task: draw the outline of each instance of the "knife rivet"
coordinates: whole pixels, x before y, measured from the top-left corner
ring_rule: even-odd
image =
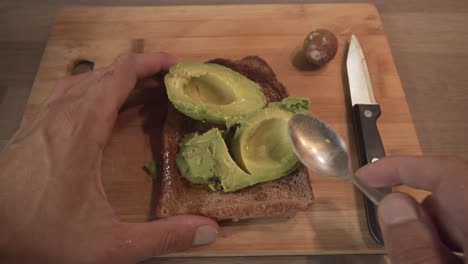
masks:
[[[367,110],[364,111],[364,116],[368,118],[372,117],[373,113],[371,112],[373,111]]]

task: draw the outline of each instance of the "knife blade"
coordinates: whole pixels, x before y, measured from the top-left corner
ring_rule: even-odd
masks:
[[[346,63],[351,99],[352,107],[353,125],[358,157],[359,165],[361,167],[369,163],[376,161],[386,155],[383,146],[377,126],[377,120],[381,113],[380,107],[375,98],[371,81],[364,55],[356,36],[352,35],[351,38]],[[377,243],[383,245],[382,233],[378,224],[377,215],[377,208],[367,197],[363,196],[368,228],[371,235]],[[385,193],[391,192],[391,188],[381,188],[379,190]]]

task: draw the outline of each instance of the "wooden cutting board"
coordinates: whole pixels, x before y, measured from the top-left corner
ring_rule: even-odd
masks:
[[[352,153],[355,158],[350,124],[349,99],[345,96],[344,59],[346,45],[352,33],[358,36],[366,57],[377,101],[381,104],[382,112],[378,125],[387,155],[420,154],[420,148],[405,96],[391,54],[378,12],[372,4],[288,4],[284,5],[248,5],[145,7],[81,7],[60,9],[50,33],[47,47],[43,56],[25,112],[25,120],[32,114],[45,99],[58,79],[68,75],[74,62],[80,59],[90,59],[99,67],[110,64],[119,53],[131,51],[137,52],[166,51],[185,59],[203,61],[217,57],[239,59],[248,55],[259,55],[269,63],[292,95],[309,97],[312,103],[311,110],[319,118],[330,124],[351,144]],[[195,248],[175,255],[196,256],[371,253],[385,252],[371,238],[367,229],[361,196],[350,183],[340,179],[312,177],[312,184],[316,199],[312,208],[291,218],[262,219],[223,223],[218,241],[212,245]],[[150,139],[142,130],[143,119],[140,105],[121,112],[105,153],[102,168],[103,182],[108,198],[116,213],[125,221],[145,221],[149,219],[152,209],[152,182],[141,166],[152,159]],[[326,28],[332,30],[339,39],[339,50],[337,56],[328,66],[315,71],[296,68],[296,53],[307,33],[316,28]],[[422,198],[424,193],[406,189],[401,189]]]

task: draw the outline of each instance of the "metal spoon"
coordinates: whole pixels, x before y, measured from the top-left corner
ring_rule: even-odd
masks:
[[[384,196],[383,193],[374,188],[369,187],[353,174],[349,164],[348,151],[344,142],[340,136],[328,126],[324,123],[308,114],[298,113],[288,120],[289,133],[295,152],[299,159],[308,169],[323,176],[340,176],[348,179],[372,201],[376,206]]]

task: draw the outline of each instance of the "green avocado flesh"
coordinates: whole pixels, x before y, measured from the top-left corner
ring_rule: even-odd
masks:
[[[201,135],[197,133],[186,135],[180,145],[180,150],[176,158],[176,163],[182,175],[191,182],[197,184],[208,184],[212,190],[221,190],[225,192],[231,192],[259,183],[277,179],[288,174],[297,168],[298,160],[293,151],[287,128],[288,119],[296,112],[308,110],[309,103],[308,99],[300,98],[287,98],[280,102],[270,103],[268,107],[257,111],[242,119],[238,119],[239,125],[231,142],[232,158],[219,129],[214,128]]]
[[[176,160],[176,164],[183,176],[187,178],[190,182],[198,184],[208,184],[212,190],[222,190],[226,192],[234,191],[257,183],[255,177],[244,172],[235,162],[231,157],[220,131],[215,128],[200,135],[196,133],[187,135],[180,145],[181,150],[178,154]]]
[[[231,143],[231,147],[234,158],[241,167],[247,172],[253,175],[267,174],[272,178],[278,178],[290,173],[297,168],[298,159],[293,151],[288,132],[288,120],[295,112],[308,110],[309,102],[307,99],[295,98],[286,98],[280,103],[278,102],[272,103],[266,108],[253,114],[244,120],[237,129],[234,137]]]
[[[224,124],[231,119],[246,116],[266,106],[266,99],[259,85],[237,72],[218,64],[183,61],[176,64],[170,68],[169,72],[165,77],[165,83],[168,96],[169,99],[178,111],[196,120],[205,120],[209,122],[220,124]]]

